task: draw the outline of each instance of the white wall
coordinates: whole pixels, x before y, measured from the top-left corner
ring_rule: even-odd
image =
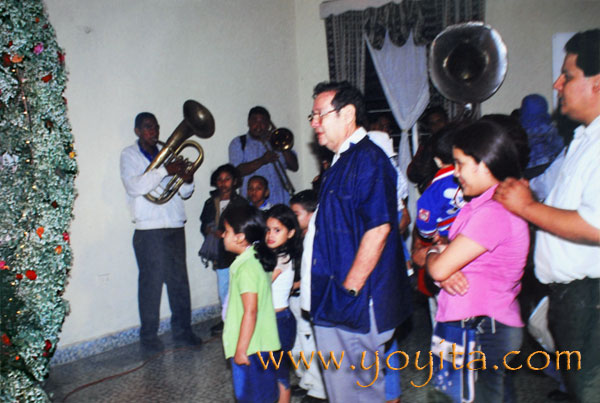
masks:
[[[211,139],[199,140],[206,153],[206,160],[195,176],[196,192],[186,206],[189,221],[186,227],[188,262],[194,310],[217,304],[216,279],[213,272],[202,267],[196,255],[201,243],[198,217],[209,190],[208,177],[215,168],[227,160],[227,145],[233,137],[246,131],[246,114],[251,106],[262,104],[269,109],[276,125],[289,127],[296,135],[296,148],[300,161],[300,172],[290,175],[298,191],[306,188],[317,171],[317,165],[307,146],[313,136],[305,117],[312,107],[311,93],[314,84],[328,78],[324,25],[318,14],[319,0],[103,0],[45,0],[60,45],[65,49],[69,80],[66,92],[80,170],[76,183],[79,195],[76,199],[71,237],[74,253],[74,264],[65,295],[72,307],[61,334],[61,347],[137,326],[137,269],[131,245],[132,228],[118,169],[120,150],[134,141],[133,117],[143,109],[157,114],[165,140],[182,119],[181,106],[186,99],[196,99],[210,109],[216,120],[216,134]],[[487,0],[487,21],[501,33],[509,49],[509,71],[505,82],[496,95],[483,104],[484,113],[497,112],[510,113],[527,93],[538,92],[551,97],[551,37],[554,32],[575,31],[598,26],[600,2],[564,0]],[[169,316],[167,301],[163,298],[162,317]]]
[[[216,278],[212,270],[203,268],[196,254],[203,240],[199,233],[199,214],[210,189],[208,181],[211,172],[219,165],[228,162],[227,145],[233,137],[245,132],[247,112],[254,105],[261,104],[269,109],[275,123],[298,133],[295,146],[302,162],[312,158],[306,147],[309,126],[303,117],[311,110],[301,98],[298,88],[300,75],[310,82],[327,78],[326,59],[316,60],[326,54],[323,23],[318,17],[318,1],[245,0],[127,0],[107,0],[100,2],[73,0],[47,0],[47,9],[59,43],[65,49],[69,80],[66,93],[80,171],[76,181],[77,191],[71,237],[74,255],[74,263],[65,295],[71,306],[71,313],[66,319],[61,336],[61,346],[93,339],[139,325],[137,306],[137,269],[131,244],[133,229],[119,175],[119,156],[121,149],[134,142],[133,119],[138,112],[146,110],[155,113],[161,126],[161,138],[166,139],[182,119],[181,106],[186,99],[195,99],[210,109],[216,121],[216,133],[210,140],[197,139],[206,152],[205,161],[195,175],[196,191],[186,205],[188,220],[186,227],[188,262],[193,310],[217,304]],[[290,176],[299,190],[309,185],[312,175],[303,180],[307,168],[303,167],[300,172]],[[167,317],[170,313],[164,294],[160,316]],[[296,12],[306,29],[296,26]],[[296,42],[296,35],[305,36]]]
[[[600,27],[600,1],[564,0],[487,0],[486,5],[486,22],[498,31],[507,45],[509,65],[506,79],[496,94],[482,105],[482,113],[509,113],[520,106],[523,96],[533,93],[544,95],[551,106],[552,100],[552,35],[559,32],[575,32]]]

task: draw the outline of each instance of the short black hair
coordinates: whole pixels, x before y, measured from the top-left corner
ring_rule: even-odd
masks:
[[[450,123],[430,138],[433,157],[437,157],[445,164],[453,164],[453,155],[452,150],[454,142],[454,136],[455,132],[467,124],[459,121]]]
[[[478,163],[482,161],[486,164],[491,173],[497,180],[502,181],[509,177],[522,178],[522,170],[519,161],[519,153],[515,144],[507,129],[490,120],[481,119],[469,124],[455,133],[454,138],[454,147],[460,149],[464,154],[472,157]]]
[[[248,119],[250,119],[252,115],[262,115],[270,121],[270,114],[266,108],[262,106],[253,106],[255,107],[251,108],[248,114]]]
[[[230,204],[225,209],[222,215],[222,220],[232,227],[234,233],[243,233],[248,243],[254,246],[256,254],[265,271],[272,272],[276,264],[277,258],[274,252],[266,245],[265,238],[267,229],[263,213],[255,207],[250,205],[233,206]]]
[[[427,120],[430,116],[434,114],[438,114],[442,116],[447,120],[448,120],[448,115],[446,111],[442,105],[433,105],[429,107],[423,112],[422,118],[423,120]]]
[[[210,180],[210,184],[213,188],[217,186],[217,179],[219,175],[223,172],[227,172],[232,176],[233,180],[233,185],[234,189],[238,187],[241,183],[241,177],[239,172],[236,167],[231,164],[226,164],[219,166],[211,175]]]
[[[266,189],[269,189],[269,184],[268,180],[264,177],[259,175],[255,175],[251,177],[250,177],[247,183],[248,185],[251,181],[256,180],[261,181]]]
[[[321,82],[314,87],[313,94],[313,98],[316,98],[321,93],[330,91],[335,92],[335,95],[331,102],[336,111],[339,112],[344,107],[348,105],[353,105],[356,111],[356,115],[355,117],[357,126],[367,127],[368,123],[366,107],[363,95],[360,90],[347,81],[336,82],[330,81],[332,82]]]
[[[291,197],[289,202],[290,206],[294,204],[300,204],[305,211],[312,213],[316,210],[318,202],[317,193],[311,189],[307,189],[295,194]]]
[[[149,118],[153,119],[157,122],[155,115],[149,112],[140,112],[136,117],[134,123],[134,128],[138,129],[141,128],[141,125],[144,120]]]
[[[576,34],[567,42],[564,49],[567,53],[577,55],[576,64],[584,73],[586,77],[592,76],[600,74],[600,29],[593,29],[591,30],[583,31]]]

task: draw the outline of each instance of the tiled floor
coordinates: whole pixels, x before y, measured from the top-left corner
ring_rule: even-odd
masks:
[[[231,376],[224,359],[220,338],[210,338],[208,329],[215,321],[209,321],[195,325],[195,331],[206,341],[201,348],[174,348],[169,333],[161,337],[168,349],[152,357],[142,357],[137,343],[74,362],[53,367],[45,387],[54,402],[233,402]],[[558,386],[555,382],[538,371],[524,370],[514,372],[518,402],[529,403],[541,403],[548,402],[547,394]],[[401,344],[401,349],[413,357],[416,351],[429,351],[430,331],[426,309],[421,299],[417,299],[417,308],[413,317],[413,329]],[[411,380],[418,385],[425,383],[427,376],[427,370],[418,371],[411,363],[402,373],[403,402],[428,402],[429,385],[420,389],[410,385]],[[528,339],[522,349],[522,357],[535,349],[532,341]],[[299,402],[301,398],[294,398],[293,403]]]

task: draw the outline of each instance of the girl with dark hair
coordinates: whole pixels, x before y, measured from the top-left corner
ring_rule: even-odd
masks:
[[[290,380],[290,363],[284,356],[293,348],[296,336],[296,320],[289,307],[289,298],[294,286],[299,287],[299,275],[302,250],[301,232],[296,216],[291,208],[283,204],[277,204],[267,211],[266,216],[267,233],[266,238],[267,246],[277,254],[277,264],[272,275],[272,288],[273,302],[276,313],[278,333],[284,357],[277,372],[277,379],[279,387],[280,396],[279,403],[289,403],[291,398]]]
[[[523,323],[517,298],[521,288],[521,282],[529,246],[529,235],[527,223],[522,219],[512,214],[492,198],[499,183],[507,177],[521,178],[521,167],[517,148],[505,128],[491,121],[478,120],[455,133],[453,153],[455,164],[455,173],[465,196],[471,199],[460,211],[449,232],[450,244],[433,246],[427,251],[426,264],[429,273],[433,279],[441,283],[436,321],[451,325],[476,328],[479,350],[485,354],[488,370],[478,371],[475,387],[475,402],[501,402],[511,400],[508,396],[511,392],[510,383],[502,360],[507,352],[518,350],[521,345]]]
[[[211,175],[210,184],[217,189],[211,191],[210,196],[205,203],[200,218],[201,223],[200,230],[205,238],[205,243],[209,242],[217,248],[210,253],[212,248],[201,248],[199,255],[207,268],[210,260],[217,275],[219,299],[223,307],[226,299],[229,281],[229,267],[236,256],[226,251],[224,247],[222,236],[224,229],[221,216],[226,207],[230,206],[233,208],[249,204],[243,197],[237,194],[236,189],[241,185],[241,178],[236,168],[229,163],[218,167]],[[220,333],[224,324],[221,322],[211,328],[213,335]]]
[[[281,349],[278,335],[276,318],[271,293],[271,273],[275,267],[276,257],[272,250],[265,244],[266,226],[261,212],[252,206],[247,205],[236,208],[227,208],[222,215],[225,231],[223,236],[225,249],[237,256],[230,268],[230,284],[223,335],[223,342],[225,357],[231,360],[233,386],[237,402],[275,402],[279,395],[274,367],[270,365],[265,369],[260,361],[269,361],[268,352]]]

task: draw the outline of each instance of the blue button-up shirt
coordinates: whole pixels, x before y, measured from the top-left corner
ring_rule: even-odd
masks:
[[[395,170],[382,150],[364,136],[366,132],[361,128],[350,137],[350,142],[342,146],[342,152],[334,157],[334,164],[324,173],[320,192],[313,252],[311,284],[311,314],[316,325],[341,327],[346,330],[362,333],[369,332],[369,305],[372,300],[378,331],[382,332],[396,327],[411,313],[410,292],[403,255],[399,242],[397,214],[396,184],[397,180]],[[387,223],[392,226],[381,257],[358,295],[352,297],[342,285],[353,263],[362,238],[367,231]]]
[[[263,176],[268,181],[270,195],[267,200],[272,206],[279,203],[288,204],[290,196],[283,186],[281,180],[274,167],[273,162],[260,167],[254,172],[244,177],[242,185],[239,192],[243,197],[247,198],[247,184],[250,177],[257,175]],[[266,147],[261,141],[254,139],[248,132],[246,135],[246,143],[243,151],[240,136],[233,139],[229,146],[229,162],[235,166],[252,161],[261,157],[268,151]],[[281,152],[277,152],[281,166],[287,168],[285,158]]]

